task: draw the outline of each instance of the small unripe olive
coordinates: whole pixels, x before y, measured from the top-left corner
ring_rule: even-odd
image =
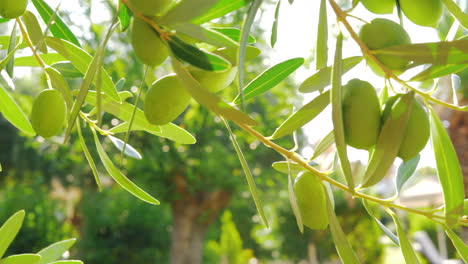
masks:
[[[416,156],[426,145],[429,139],[430,135],[430,126],[428,117],[422,105],[417,101],[419,100],[414,99],[408,121],[405,133],[401,144],[399,149],[398,156],[405,161],[407,161]],[[385,104],[383,113],[382,118],[383,125],[390,115],[391,111],[393,111],[395,102],[402,94],[398,94],[387,99]]]
[[[56,90],[49,89],[41,92],[35,100],[32,107],[31,117],[31,121],[33,129],[35,130],[37,134],[45,138],[53,136],[59,133],[62,129],[64,125],[67,113],[65,102],[60,92]]]
[[[314,175],[308,172],[306,172],[298,175],[295,180],[293,188],[297,203],[301,216],[303,224],[308,227],[315,230],[320,230],[324,229],[328,226],[327,203],[327,195],[321,180]]]
[[[441,17],[442,17],[443,9],[442,0],[400,0],[401,9],[407,18],[417,25],[432,27],[436,27]]]
[[[201,86],[210,92],[214,93],[219,91],[229,86],[234,80],[237,73],[237,67],[233,67],[223,71],[219,71],[215,72],[202,70],[194,67],[189,67],[190,72],[195,79],[201,84]]]
[[[396,1],[394,0],[361,0],[361,3],[371,12],[377,14],[388,14],[392,13],[395,6]]]
[[[137,56],[144,64],[154,67],[162,63],[169,55],[167,47],[163,43],[154,29],[144,21],[136,17],[133,22],[132,45]]]
[[[352,79],[343,88],[343,99],[342,103],[345,138],[347,144],[355,148],[362,149],[370,149],[377,141],[380,130],[381,118],[380,104],[374,87],[368,82],[357,79]]]
[[[171,122],[179,116],[188,106],[191,98],[190,94],[186,91],[182,84],[176,75],[169,75],[162,78],[153,83],[146,95],[144,106],[144,112],[147,119],[151,124],[158,125],[163,125]]]
[[[359,33],[360,38],[370,50],[375,50],[388,47],[412,43],[409,36],[402,26],[388,19],[377,18],[362,27]],[[393,55],[385,54],[377,54],[376,57],[381,63],[389,69],[398,71],[404,69],[409,64],[408,60]],[[377,74],[382,75],[381,70],[370,61],[370,66]]]
[[[144,15],[149,16],[153,16],[163,14],[165,13],[170,5],[172,1],[173,0],[130,0],[130,4],[137,10]]]
[[[16,18],[20,16],[25,12],[28,2],[28,0],[0,0],[0,16],[6,19],[11,19]]]

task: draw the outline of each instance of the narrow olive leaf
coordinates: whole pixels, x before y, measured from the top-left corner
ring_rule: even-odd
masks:
[[[403,45],[393,46],[372,51],[375,54],[382,54],[400,57],[409,61],[413,61],[413,65],[428,64],[438,65],[455,64],[468,64],[468,39],[459,39],[459,40],[425,43]]]
[[[418,153],[418,155],[411,159],[405,162],[404,162],[399,166],[396,181],[396,185],[397,193],[400,193],[402,188],[407,181],[414,173],[417,167],[420,160],[420,156]]]
[[[61,241],[54,243],[43,249],[38,252],[37,254],[41,256],[40,262],[37,264],[46,264],[57,260],[61,258],[61,256],[75,244],[76,240],[75,238]]]
[[[335,139],[333,131],[331,131],[319,142],[315,148],[313,155],[311,159],[314,159],[320,155],[329,148],[330,148],[333,143],[335,142]]]
[[[36,134],[32,127],[30,122],[27,116],[14,100],[8,92],[0,84],[0,111],[5,118],[12,124],[20,130],[30,136],[34,136]]]
[[[237,123],[253,126],[256,125],[256,121],[246,114],[238,110],[232,106],[225,102],[220,98],[214,94],[210,93],[203,88],[198,81],[193,78],[190,74],[182,65],[178,60],[171,56],[172,65],[174,70],[179,77],[183,85],[196,101],[203,105],[212,111],[220,115],[229,120],[231,120]]]
[[[462,10],[453,0],[442,0],[445,6],[455,19],[466,29],[468,29],[468,14],[467,14],[464,12]]]
[[[34,56],[25,56],[23,57],[16,57],[15,60],[15,67],[41,67],[41,66],[38,62],[36,57]],[[47,54],[39,54],[39,55],[44,62],[48,65],[54,64],[59,62],[66,61],[67,59],[61,55],[57,53],[49,53]]]
[[[401,225],[401,224],[397,216],[391,210],[387,210],[393,219],[397,229],[397,233],[399,238],[400,243],[400,247],[406,263],[412,263],[416,264],[420,263],[413,248],[412,247],[411,243],[408,238],[405,231]]]
[[[83,78],[84,76],[81,72],[77,70],[75,66],[72,63],[68,62],[58,62],[53,64],[50,66],[59,71],[64,78],[71,78],[69,79],[78,78]]]
[[[217,31],[206,28],[198,25],[187,23],[176,24],[173,28],[179,33],[182,33],[193,38],[212,45],[219,47],[238,47],[238,43],[233,40],[227,36]]]
[[[141,160],[142,158],[141,154],[132,146],[127,143],[125,144],[124,141],[110,135],[108,137],[117,149],[121,150],[120,151],[124,150],[124,153],[124,154],[128,156],[136,159]],[[124,148],[124,144],[125,146],[126,144],[125,149]]]
[[[257,188],[252,174],[248,164],[234,134],[232,131],[228,122],[226,119],[222,118],[223,121],[229,133],[231,141],[237,154],[245,175],[249,188],[251,194],[255,204],[258,212],[264,224],[268,228],[269,226],[268,221],[264,213],[260,198],[259,199]]]
[[[79,120],[76,120],[77,124],[76,125],[78,133],[78,137],[80,142],[80,145],[84,153],[93,174],[96,183],[98,187],[99,191],[102,191],[102,187],[98,171],[93,158],[90,153],[83,136],[82,133],[81,127],[79,123]]]
[[[25,210],[21,210],[17,212],[6,221],[0,228],[0,258],[3,258],[2,257],[8,248],[11,243],[14,239],[21,228],[25,215]]]
[[[6,71],[11,78],[13,78],[14,74],[14,54],[16,50],[16,39],[17,41],[16,35],[17,27],[17,23],[15,22],[10,36],[10,40],[7,51],[7,54],[12,54],[8,61],[6,65]]]
[[[220,71],[228,69],[231,65],[227,60],[220,56],[210,53],[201,50],[194,46],[190,45],[186,43],[176,36],[172,36],[168,43],[171,50],[177,58],[199,68],[209,71]]]
[[[274,21],[272,25],[271,35],[270,40],[270,44],[272,48],[274,47],[277,41],[278,25],[279,16],[279,12],[280,8],[281,0],[278,0],[276,7]]]
[[[272,165],[273,169],[274,169],[279,172],[287,174],[291,171],[291,173],[297,174],[298,173],[305,170],[300,164],[296,163],[290,161],[289,163],[286,161],[277,161],[279,162],[274,162]],[[311,166],[316,166],[319,164],[313,161],[308,164]]]
[[[316,53],[316,69],[318,70],[323,68],[327,66],[328,54],[328,47],[327,43],[328,39],[328,26],[327,17],[326,0],[321,0],[320,6],[318,26],[317,32]]]
[[[260,95],[273,88],[295,71],[304,63],[304,58],[293,58],[280,63],[276,65],[271,67],[258,76],[247,85],[243,91],[245,101],[249,100],[259,95]],[[241,95],[239,94],[234,100],[234,104],[241,104]]]
[[[393,108],[389,117],[383,125],[382,129],[376,143],[375,149],[371,157],[363,177],[363,181],[361,187],[362,188],[373,186],[386,176],[394,161],[397,155],[406,130],[406,128],[414,99],[414,92],[410,92],[401,97],[394,103]]]
[[[334,62],[331,73],[331,86],[330,99],[332,106],[332,118],[335,141],[336,146],[341,165],[341,168],[347,182],[347,184],[350,190],[354,191],[354,182],[350,164],[347,155],[347,149],[345,139],[342,106],[343,93],[341,80],[342,74],[342,51],[343,37],[340,32],[337,38]]]
[[[431,141],[433,146],[436,163],[437,174],[443,190],[445,206],[445,211],[446,223],[450,226],[456,223],[463,212],[464,198],[464,194],[463,175],[457,155],[449,136],[442,123],[435,112],[432,107],[428,107],[430,111],[430,119]]]
[[[287,172],[288,176],[288,193],[289,199],[293,213],[295,217],[297,225],[302,235],[304,232],[304,226],[301,213],[296,197],[294,190],[294,182],[292,176],[293,171],[290,165],[290,161],[288,158],[287,162],[288,168]]]
[[[43,20],[47,25],[52,18],[53,22],[50,26],[50,31],[52,32],[53,36],[57,38],[66,40],[70,42],[79,47],[81,46],[77,38],[63,21],[59,15],[43,0],[31,0]]]
[[[343,231],[340,225],[337,217],[334,211],[333,205],[327,195],[327,211],[329,222],[330,232],[331,232],[335,247],[341,260],[343,264],[356,264],[360,263],[360,262],[356,254],[352,248]]]
[[[0,259],[0,264],[37,264],[40,262],[41,258],[41,256],[36,254],[18,254],[20,255],[15,255],[9,256],[1,260]]]
[[[369,202],[365,199],[362,200],[364,207],[371,218],[377,223],[379,227],[395,244],[395,245],[400,246],[400,243],[398,237],[383,224],[374,214],[369,207],[368,203]]]
[[[379,95],[379,101],[381,105],[384,105],[387,100],[389,96],[389,92],[388,91],[389,89],[387,85],[385,85],[382,89]]]
[[[239,49],[237,55],[237,61],[236,65],[240,66],[239,67],[238,78],[238,87],[240,95],[242,107],[244,106],[244,80],[245,76],[244,75],[246,56],[247,50],[248,38],[250,34],[250,31],[256,15],[262,3],[262,0],[253,0],[249,8],[247,15],[244,20],[241,30],[241,36]]]
[[[4,23],[10,21],[10,19],[0,18],[0,23]]]
[[[126,5],[125,4],[121,4],[120,3],[119,8],[118,18],[120,22],[120,27],[122,32],[127,31],[125,30],[129,27],[131,18],[130,11]]]
[[[29,37],[35,48],[45,54],[48,52],[44,42],[43,41],[44,36],[40,25],[35,15],[31,12],[27,10],[23,13],[22,18],[26,27]]]
[[[10,36],[0,36],[0,49],[7,49],[8,45],[10,41]],[[16,38],[16,42],[19,43],[20,46],[17,48],[20,49],[29,48],[28,44],[26,42],[22,42],[21,39],[23,37],[19,36]]]
[[[8,66],[11,60],[14,60],[14,56],[16,51],[19,48],[20,44],[17,44],[15,48],[7,53],[7,54],[0,62],[0,71],[1,71],[6,67]],[[8,78],[10,78],[9,76]]]
[[[182,1],[160,18],[157,22],[163,25],[172,25],[177,24],[183,22],[187,22],[192,20],[202,15],[208,11],[216,5],[220,0],[200,0],[196,1]]]
[[[211,30],[217,31],[224,35],[228,37],[237,43],[240,43],[241,33],[240,29],[229,27],[224,27],[220,28],[212,27]],[[256,41],[256,39],[251,35],[249,35],[248,40],[248,44],[254,44]]]
[[[253,0],[219,0],[213,7],[203,14],[199,16],[192,20],[190,21],[196,24],[201,24],[217,18],[221,17],[238,9],[244,6],[248,3],[252,1]]]
[[[148,203],[156,205],[160,204],[158,200],[154,198],[136,185],[125,176],[120,171],[112,162],[104,150],[94,129],[91,128],[94,138],[96,146],[97,151],[104,166],[106,170],[113,179],[123,188],[129,192],[136,197]]]
[[[455,65],[433,65],[425,69],[411,78],[410,81],[424,81],[442,77],[447,75],[456,73],[468,68],[468,64],[457,64]]]
[[[93,60],[93,57],[85,51],[79,47],[67,41],[51,37],[46,37],[45,39],[48,46],[56,51],[63,56],[73,64],[81,73],[86,74],[87,71],[90,65]],[[114,84],[112,80],[109,75],[105,69],[101,68],[102,74],[102,91],[109,96],[115,100],[120,102],[121,100],[118,94]]]
[[[321,90],[330,85],[331,81],[330,75],[331,77],[332,66],[328,66],[319,70],[313,75],[308,78],[300,85],[299,90],[302,93],[308,93],[316,91]],[[347,58],[342,61],[342,74],[344,74],[354,67],[362,61],[362,57],[358,56],[354,57]]]
[[[172,123],[161,126],[150,125],[143,127],[137,127],[134,122],[131,131],[137,131],[141,130],[151,134],[169,139],[181,144],[195,144],[196,140],[193,135],[188,132],[182,128]],[[109,132],[117,134],[120,133],[125,133],[128,131],[129,123],[125,122],[111,129]]]
[[[62,93],[63,96],[67,105],[67,109],[70,111],[73,103],[73,100],[71,90],[68,84],[60,72],[59,73],[56,69],[49,67],[45,67],[45,71],[50,80],[53,87]]]
[[[275,131],[271,137],[272,139],[276,139],[292,133],[303,126],[311,121],[317,116],[329,105],[330,101],[330,92],[328,91],[321,94],[305,105],[286,119]]]
[[[445,230],[447,235],[451,240],[455,248],[465,263],[468,263],[468,247],[466,243],[452,231],[449,227],[445,227]]]

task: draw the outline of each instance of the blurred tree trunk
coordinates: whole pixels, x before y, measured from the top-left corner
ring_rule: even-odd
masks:
[[[174,177],[177,199],[171,203],[173,219],[173,223],[171,237],[171,264],[198,264],[202,263],[202,257],[204,241],[204,236],[208,227],[216,217],[217,213],[227,206],[231,196],[231,194],[223,190],[217,190],[208,192],[196,193],[189,193],[186,180],[183,176],[178,175]]]

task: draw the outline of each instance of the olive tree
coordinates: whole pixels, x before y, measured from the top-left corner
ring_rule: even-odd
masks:
[[[107,172],[122,188],[143,201],[155,205],[160,204],[156,196],[133,183],[110,157],[101,143],[101,137],[110,137],[124,155],[136,155],[128,141],[131,131],[141,131],[182,144],[196,144],[197,139],[189,132],[190,127],[171,123],[186,110],[192,100],[217,117],[224,125],[245,175],[254,203],[264,224],[268,224],[249,163],[236,139],[235,132],[240,129],[283,157],[284,161],[271,164],[287,178],[290,204],[300,231],[305,229],[329,229],[340,257],[344,263],[359,263],[359,259],[347,240],[335,214],[333,190],[342,191],[361,201],[374,218],[376,210],[381,210],[394,220],[396,235],[375,217],[381,228],[400,247],[407,263],[418,263],[418,258],[396,212],[402,211],[423,216],[442,226],[463,260],[468,261],[468,248],[453,230],[467,224],[464,196],[463,174],[454,146],[434,106],[460,112],[468,112],[468,107],[440,96],[453,91],[439,81],[463,71],[468,65],[468,40],[461,35],[468,26],[468,17],[457,3],[451,0],[411,1],[376,0],[348,1],[322,0],[313,4],[320,10],[314,58],[316,73],[307,78],[297,89],[302,93],[312,93],[315,97],[284,120],[270,136],[264,135],[264,122],[248,106],[253,99],[262,97],[304,64],[305,58],[293,58],[270,67],[247,83],[246,66],[261,52],[251,41],[250,31],[263,0],[232,0],[172,1],[120,0],[115,5],[114,17],[98,47],[88,53],[57,12],[42,0],[31,0],[39,16],[26,10],[28,1],[2,0],[0,10],[3,23],[15,23],[11,34],[0,39],[6,54],[0,63],[3,83],[9,84],[16,65],[40,67],[47,77],[48,87],[38,95],[31,107],[30,116],[15,102],[7,86],[0,86],[0,110],[5,118],[27,135],[47,138],[63,134],[63,144],[69,144],[72,131],[76,131],[84,153],[94,173],[97,185],[101,186],[94,159],[82,134],[82,129],[89,129],[93,135],[94,147]],[[401,190],[416,168],[420,153],[430,140],[436,163],[437,175],[443,190],[444,202],[440,207],[428,209],[408,207],[396,201]],[[142,84],[133,102],[129,103],[132,93],[123,89],[123,81],[115,82],[105,69],[106,48],[112,35],[118,31],[129,32],[129,42],[145,69]],[[304,157],[297,151],[302,146],[293,135],[327,107],[331,106],[333,131],[322,140],[311,157]],[[364,61],[385,83],[385,88],[378,90],[369,82],[357,79],[345,83],[343,75]],[[443,32],[440,42],[418,43],[409,36],[402,21],[408,21],[422,27],[434,27]],[[388,174],[398,158],[402,161],[396,180],[396,196],[389,199],[376,194],[375,188]],[[246,6],[243,28],[211,27],[209,22]],[[362,175],[352,170],[348,154],[351,147],[368,152],[369,158]],[[320,170],[313,162],[331,145],[335,146],[337,159],[331,170]],[[145,81],[153,70],[169,65],[173,72],[145,87]],[[361,4],[374,14],[394,14],[371,20],[353,12]],[[84,75],[77,89],[71,89],[67,82],[70,72]],[[280,0],[278,2],[272,27],[271,46],[276,42]],[[354,42],[359,47],[361,55],[345,58],[343,51]],[[194,263],[181,251],[174,255],[173,263]],[[102,114],[112,116],[120,121],[110,127],[102,123]],[[288,136],[295,147],[289,150],[277,140]],[[436,81],[430,91],[423,90],[416,82]],[[29,48],[32,56],[17,58],[15,51]],[[328,65],[328,42],[333,43],[332,64]],[[219,92],[234,82],[237,89],[228,94]],[[0,230],[13,236],[16,229],[8,224]],[[409,69],[420,71],[411,78],[402,78]],[[328,23],[330,13],[334,13],[335,23]],[[21,212],[10,221],[21,222]],[[123,140],[115,139],[115,134],[123,134]],[[332,24],[335,32],[328,34]]]

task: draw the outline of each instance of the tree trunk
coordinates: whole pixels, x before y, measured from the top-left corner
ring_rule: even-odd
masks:
[[[227,206],[231,196],[227,191],[219,190],[208,192],[192,193],[187,190],[187,184],[184,177],[178,175],[174,177],[176,192],[179,198],[171,203],[172,208],[173,222],[171,237],[171,264],[198,264],[202,263],[202,257],[204,241],[204,236],[207,229],[212,222],[216,217],[217,213]]]

